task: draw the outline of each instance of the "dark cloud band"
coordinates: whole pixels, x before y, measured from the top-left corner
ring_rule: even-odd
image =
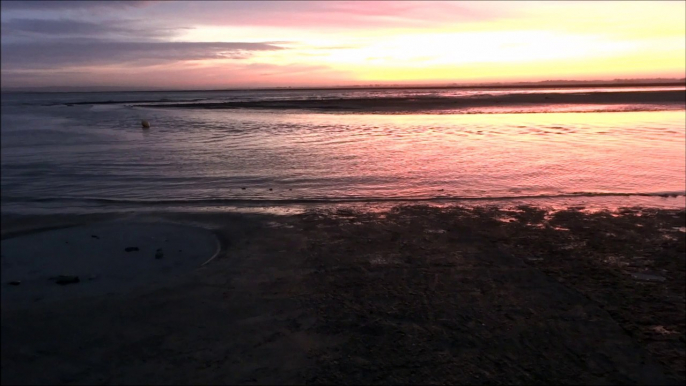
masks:
[[[104,1],[78,1],[58,0],[60,1],[50,0],[45,1],[37,0],[31,1],[2,1],[0,7],[3,12],[12,11],[49,11],[101,9],[112,8],[123,8],[144,6],[154,2],[152,1],[118,1],[114,0]]]
[[[73,66],[82,66],[108,64],[120,64],[136,62],[153,64],[187,60],[220,59],[241,59],[249,57],[255,51],[272,51],[284,49],[277,45],[269,43],[221,42],[114,42],[92,41],[84,42],[56,41],[54,42],[2,44],[1,48],[2,54],[2,68],[8,70],[19,68],[55,68]]]

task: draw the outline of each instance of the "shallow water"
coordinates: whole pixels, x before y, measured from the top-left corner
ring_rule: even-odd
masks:
[[[251,92],[237,93],[179,93],[3,94],[2,119],[2,213],[93,211],[111,208],[163,207],[167,206],[274,205],[308,202],[473,199],[520,199],[542,196],[557,198],[581,195],[684,195],[686,180],[685,132],[686,116],[683,107],[633,106],[611,112],[603,105],[575,106],[525,106],[521,108],[494,106],[479,110],[436,114],[366,114],[242,109],[216,110],[131,107],[121,103],[65,106],[83,101],[204,100],[341,97],[333,92]],[[151,130],[140,130],[140,119],[147,119],[153,124]]]

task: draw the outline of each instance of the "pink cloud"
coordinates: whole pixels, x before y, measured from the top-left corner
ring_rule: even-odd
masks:
[[[13,72],[2,71],[2,88],[29,87],[56,87],[65,88],[76,87],[125,88],[133,90],[158,89],[200,89],[245,88],[281,86],[309,86],[346,84],[354,80],[354,75],[344,71],[334,70],[325,66],[297,64],[277,65],[262,63],[251,64],[229,63],[213,65],[199,65],[193,62],[186,62],[152,68],[96,68],[79,71],[63,71],[25,70]]]
[[[503,7],[496,7],[489,3],[435,2],[341,1],[301,2],[276,1],[278,2],[211,2],[175,3],[166,7],[158,6],[155,12],[166,12],[166,17],[177,17],[182,14],[185,25],[252,26],[333,29],[402,27],[433,27],[438,25],[487,20],[508,16],[511,11],[505,11]]]

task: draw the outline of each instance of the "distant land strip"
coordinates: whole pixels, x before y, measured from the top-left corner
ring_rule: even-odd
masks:
[[[662,104],[677,105],[686,104],[686,92],[682,90],[672,90],[668,91],[636,91],[614,92],[564,93],[523,93],[499,95],[487,94],[470,96],[448,97],[428,97],[424,96],[410,97],[313,99],[281,100],[241,101],[197,103],[170,103],[158,104],[150,103],[133,105],[139,107],[214,109],[257,108],[270,109],[308,109],[342,111],[393,111],[458,109],[466,107],[505,106],[527,105],[594,104]]]

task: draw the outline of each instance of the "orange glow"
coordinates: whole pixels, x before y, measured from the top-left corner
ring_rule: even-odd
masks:
[[[686,71],[686,1],[669,1],[515,2],[330,2],[263,3],[205,2],[161,2],[128,11],[141,20],[153,16],[177,32],[161,40],[170,43],[268,43],[275,49],[183,54],[183,50],[163,52],[156,60],[142,63],[118,58],[115,53],[94,64],[90,60],[60,66],[47,59],[40,62],[43,69],[3,64],[3,84],[48,82],[78,84],[112,82],[118,85],[153,85],[157,87],[209,87],[320,86],[365,83],[436,83],[534,81],[557,79],[578,80],[649,78],[683,78]]]
[[[686,46],[683,37],[686,33],[683,2],[588,2],[557,2],[551,3],[523,2],[517,8],[526,10],[523,17],[451,24],[437,23],[435,28],[418,29],[407,28],[347,30],[343,32],[325,31],[321,34],[295,27],[269,28],[311,43],[296,45],[289,50],[261,53],[249,60],[254,63],[291,64],[303,58],[309,63],[349,74],[353,81],[410,83],[415,82],[493,81],[530,81],[554,79],[608,79],[621,78],[684,77]],[[186,38],[210,41],[229,36],[254,36],[260,32],[249,27],[211,27],[190,31]],[[504,8],[517,9],[509,3],[501,3]]]

